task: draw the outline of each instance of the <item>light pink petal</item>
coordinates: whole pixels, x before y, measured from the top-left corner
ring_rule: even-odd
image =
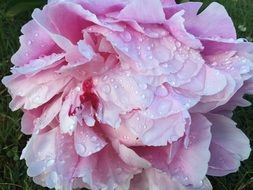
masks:
[[[95,126],[91,128],[85,125],[82,126],[78,125],[75,130],[74,133],[74,137],[75,149],[78,155],[85,157],[95,153],[99,151],[105,147],[107,143],[105,141],[101,135],[97,132],[95,130],[96,127]]]
[[[185,147],[182,142],[181,148],[176,154],[174,158],[170,163],[169,170],[174,177],[183,184],[187,185],[191,184],[195,186],[201,186],[203,180],[206,174],[208,168],[208,164],[210,157],[209,147],[211,139],[211,135],[210,128],[211,124],[205,117],[200,114],[193,114],[191,118],[192,118],[192,122],[190,127],[189,142],[188,147]]]
[[[235,28],[231,19],[226,10],[221,4],[214,2],[213,2],[202,12],[194,18],[195,17],[190,18],[191,22],[187,26],[187,30],[196,36],[200,37],[218,37],[227,39],[230,38],[236,39],[236,33]],[[219,28],[219,30],[216,29]]]
[[[143,145],[143,144],[137,136],[129,130],[126,126],[122,125],[120,125],[116,128],[114,128],[111,126],[105,125],[103,125],[101,126],[103,131],[110,140],[113,141],[117,140],[121,143],[127,146],[139,146]]]
[[[211,159],[209,163],[209,167],[208,174],[216,176],[222,176],[237,171],[240,165],[240,161],[242,161],[248,158],[251,150],[249,143],[249,140],[244,133],[235,126],[236,124],[230,119],[224,116],[220,115],[212,114],[208,114],[207,117],[213,125],[211,129],[212,135],[212,139],[210,148],[211,154]]]
[[[64,58],[64,54],[53,54],[51,55],[42,57],[42,58],[35,59],[30,61],[29,64],[23,65],[25,66],[17,67],[13,67],[12,69],[12,73],[24,74],[25,75],[31,74],[34,75],[41,71],[41,70],[45,70],[49,68],[51,68],[58,65],[59,64],[63,62],[59,61],[63,58]]]
[[[111,73],[99,79],[99,80],[96,85],[96,90],[101,98],[105,101],[113,102],[113,103],[123,110],[121,111],[124,112],[130,111],[133,109],[144,109],[151,104],[151,102],[153,99],[153,95],[151,89],[148,89],[146,84],[144,83],[142,88],[139,87],[143,84],[141,84],[141,81],[140,81],[128,72],[120,72],[116,71],[114,74],[112,70]]]
[[[22,117],[21,122],[21,130],[24,134],[29,135],[33,133],[34,129],[35,125],[34,127],[34,122],[35,120],[39,115],[40,114],[39,111],[35,110],[31,111],[25,111]]]
[[[130,1],[130,3],[122,10],[121,10],[119,16],[118,14],[118,19],[121,19],[134,20],[138,22],[145,23],[161,23],[165,20],[165,16],[163,10],[162,4],[161,4],[160,0],[136,0],[134,1]]]
[[[141,170],[127,164],[123,161],[121,159],[115,150],[111,146],[107,146],[97,153],[92,155],[88,157],[82,157],[77,167],[75,174],[76,177],[82,177],[84,183],[88,183],[91,189],[96,189],[98,190],[102,188],[109,189],[113,189],[117,188],[122,189],[129,189],[130,181],[134,175],[141,172]]]
[[[156,146],[167,145],[168,142],[176,141],[178,139],[183,136],[183,135],[185,131],[185,126],[187,121],[187,117],[188,117],[187,113],[180,112],[163,118],[157,119],[153,119],[148,117],[144,115],[140,112],[136,112],[129,116],[124,118],[123,123],[129,130],[139,138],[143,144],[151,146],[151,145]]]
[[[70,114],[72,110],[71,111],[72,106],[74,108],[78,107],[76,105],[76,100],[79,99],[79,95],[78,97],[79,91],[75,89],[73,90],[71,90],[71,91],[65,99],[62,105],[59,115],[59,119],[61,131],[64,133],[67,133],[72,134],[72,133],[75,129],[77,125],[77,116],[75,115]]]
[[[28,167],[28,175],[32,177],[37,177],[36,182],[43,185],[45,182],[48,187],[63,188],[70,188],[71,184],[71,179],[74,171],[74,167],[78,160],[77,156],[74,151],[73,142],[73,138],[67,135],[62,135],[60,132],[58,127],[57,127],[47,132],[37,135],[32,136],[28,143],[26,147],[23,151],[21,157],[26,159],[26,163]],[[68,152],[68,154],[65,153]]]
[[[203,49],[203,47],[201,43],[196,37],[186,31],[184,24],[185,20],[183,17],[184,11],[180,11],[174,15],[165,23],[165,27],[167,27],[174,37],[181,42],[189,47],[191,47],[195,49]]]
[[[208,66],[204,67],[206,68],[205,87],[204,90],[203,95],[211,95],[215,94],[219,92],[225,88],[227,84],[226,80],[226,76],[218,70],[211,68]]]
[[[11,59],[11,61],[14,65],[18,66],[22,66],[29,63],[30,60],[36,59],[40,57],[42,55],[49,55],[56,50],[57,50],[57,48],[54,42],[50,38],[43,30],[35,21],[31,21],[22,27],[21,31],[24,35],[23,34],[20,38],[20,42],[21,46],[17,52],[15,53]],[[34,51],[35,48],[38,51]]]
[[[48,125],[58,114],[59,113],[62,106],[62,97],[57,97],[51,102],[46,104],[43,109],[43,113],[36,119],[34,123],[35,127],[35,132],[36,132],[48,126]]]
[[[111,144],[113,144],[114,149],[118,152],[119,156],[124,162],[130,166],[136,167],[139,168],[148,168],[152,165],[149,162],[141,157],[140,157],[132,150],[124,145],[119,143],[120,142],[115,141]]]
[[[195,188],[191,186],[185,186],[181,184],[171,177],[171,176],[164,173],[159,170],[151,168],[150,169],[146,169],[140,174],[134,176],[134,178],[131,182],[130,190],[142,189],[149,190],[149,189],[156,190],[168,190],[168,186],[171,190],[212,190],[212,186],[207,178],[204,179],[201,186],[197,188]]]

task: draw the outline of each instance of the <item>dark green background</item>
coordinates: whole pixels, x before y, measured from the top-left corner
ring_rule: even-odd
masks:
[[[20,112],[16,112],[12,113],[8,108],[8,103],[11,101],[6,89],[0,83],[0,190],[11,190],[20,189],[29,190],[46,189],[35,185],[32,181],[26,174],[26,167],[24,161],[20,161],[19,158],[21,151],[25,145],[28,137],[20,133],[20,120],[21,116]],[[9,60],[11,56],[17,49],[19,45],[18,40],[21,26],[29,20],[33,8],[42,6],[47,1],[43,0],[0,0],[0,78],[8,74],[11,65]],[[253,0],[216,0],[224,5],[233,19],[238,32],[238,36],[247,38],[251,42],[253,38]],[[243,162],[238,172],[224,177],[209,177],[215,190],[253,190],[253,157],[251,153],[251,157],[247,161]],[[238,127],[244,131],[250,139],[252,145],[253,135],[253,106],[246,108],[237,108],[234,115],[234,120],[238,123]],[[210,0],[203,0],[205,6],[214,1]],[[245,97],[248,99],[253,103],[253,97]]]

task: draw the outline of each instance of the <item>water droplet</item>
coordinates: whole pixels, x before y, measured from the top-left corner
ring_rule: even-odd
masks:
[[[92,117],[88,117],[84,119],[86,124],[88,125],[86,126],[93,127],[95,123],[95,121]]]
[[[30,39],[28,42],[28,45],[31,45],[32,43],[32,41]]]
[[[73,125],[72,123],[69,127],[69,130],[72,131],[75,127],[74,123]]]
[[[118,85],[114,85],[114,88],[117,89],[118,87]]]
[[[151,47],[149,46],[147,46],[147,50],[151,50]]]
[[[178,138],[178,136],[174,135],[170,137],[171,142],[172,141],[176,141]]]
[[[94,137],[91,137],[91,141],[93,142],[97,141],[97,137],[96,136],[92,136]]]
[[[124,47],[124,51],[127,52],[129,51],[129,48],[128,47]]]
[[[185,176],[183,179],[184,182],[188,182],[189,178],[190,177]]]
[[[144,99],[146,98],[146,95],[144,94],[143,93],[141,97]]]
[[[139,121],[141,119],[138,117],[136,117],[136,120]]]
[[[46,167],[52,166],[55,162],[55,160],[54,159],[50,159],[48,160],[46,165],[48,166]]]
[[[213,62],[212,65],[213,66],[217,66],[219,64],[217,62]]]
[[[177,41],[176,44],[176,45],[178,48],[181,47],[181,43]]]
[[[114,79],[112,78],[111,77],[110,82],[114,82]]]
[[[84,145],[80,144],[76,144],[76,149],[77,153],[83,154],[84,152],[85,154],[86,148]]]
[[[169,66],[169,64],[167,63],[163,63],[160,65],[164,68],[168,68]]]
[[[27,58],[29,54],[27,53],[25,53],[25,55]]]
[[[81,91],[81,89],[78,85],[75,89],[77,90],[75,91],[79,91],[77,92]]]
[[[160,115],[163,115],[168,113],[171,106],[171,105],[169,102],[165,104],[161,104],[158,108],[158,110],[157,110]]]
[[[108,77],[106,74],[103,78],[103,81],[105,81],[109,78]]]
[[[146,129],[147,129],[147,125],[143,125],[143,128]]]
[[[139,42],[142,42],[143,40],[142,36],[141,38],[140,36],[138,39]]]
[[[140,50],[142,48],[139,46],[137,46],[137,49]]]
[[[95,149],[97,151],[101,150],[101,146],[102,145],[98,144]]]
[[[127,136],[123,136],[124,139],[129,139],[129,137]]]
[[[35,37],[38,37],[40,35],[37,33],[35,33]]]
[[[122,37],[125,42],[127,42],[131,41],[132,37],[130,33],[126,31],[120,34],[121,38]]]
[[[109,94],[111,91],[111,89],[109,85],[107,84],[103,87],[103,91],[107,94]]]
[[[144,90],[147,89],[147,84],[145,83],[139,83],[138,85],[140,88]]]
[[[154,58],[152,57],[154,56],[150,55],[149,54],[148,59],[152,60]]]

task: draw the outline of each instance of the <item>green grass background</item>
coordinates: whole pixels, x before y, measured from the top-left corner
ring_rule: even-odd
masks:
[[[8,103],[11,101],[7,91],[1,83],[0,86],[0,190],[11,190],[20,189],[29,190],[46,189],[36,185],[32,182],[31,178],[27,177],[25,162],[19,160],[21,152],[25,145],[28,138],[20,132],[20,124],[21,112],[11,112],[8,107]],[[46,0],[0,0],[0,79],[9,73],[9,69],[11,65],[10,60],[11,55],[16,51],[19,45],[18,38],[21,26],[30,19],[32,8],[36,6],[41,6]],[[238,32],[238,36],[246,38],[251,42],[253,38],[253,0],[216,0],[220,3],[224,5],[233,19]],[[237,173],[231,174],[225,177],[209,177],[215,190],[253,190],[253,155],[251,154],[250,158],[244,162]],[[237,108],[234,113],[234,120],[238,123],[238,127],[244,131],[250,139],[252,146],[253,136],[253,106],[246,108]],[[203,0],[205,6],[214,1],[210,0]],[[253,98],[248,95],[247,99],[253,102]]]

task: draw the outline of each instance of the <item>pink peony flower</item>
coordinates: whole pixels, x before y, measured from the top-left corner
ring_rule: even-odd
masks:
[[[237,171],[241,161],[248,158],[250,151],[249,140],[237,127],[231,119],[233,109],[237,106],[246,106],[250,104],[241,98],[245,93],[253,94],[253,45],[236,38],[234,26],[224,7],[217,3],[213,3],[198,15],[201,3],[189,3],[176,4],[174,0],[50,0],[43,10],[36,9],[32,15],[33,19],[22,28],[23,34],[20,38],[21,47],[12,58],[12,75],[5,77],[2,81],[8,89],[12,97],[10,108],[14,111],[21,108],[24,113],[21,123],[23,134],[32,135],[21,156],[26,162],[29,176],[33,177],[34,182],[46,187],[66,190],[81,187],[97,190],[128,190],[168,190],[213,189],[205,175],[222,176]]]

